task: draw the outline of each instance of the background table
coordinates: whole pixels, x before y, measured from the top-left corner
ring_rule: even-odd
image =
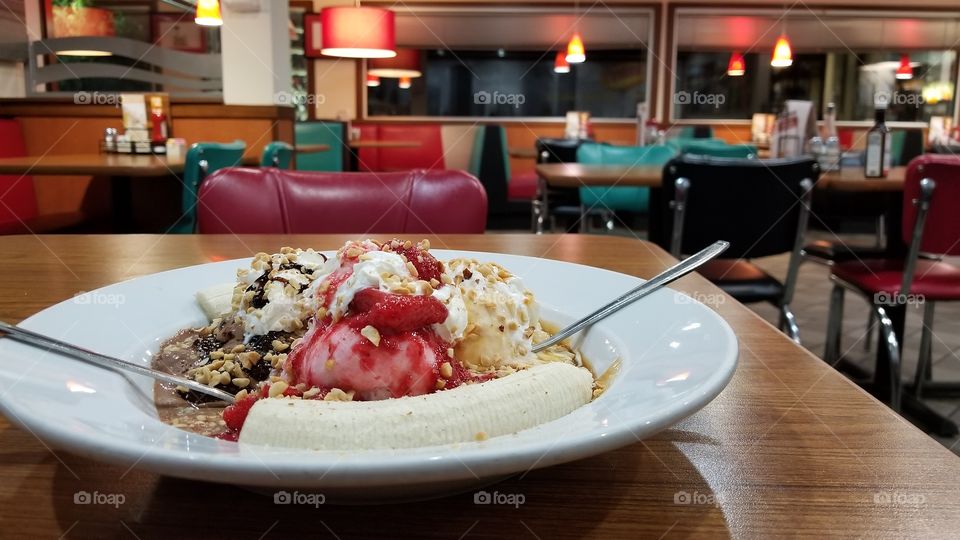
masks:
[[[111,211],[114,223],[114,230],[121,232],[128,232],[132,226],[133,218],[132,188],[131,182],[136,179],[152,179],[178,177],[183,174],[185,166],[184,159],[170,159],[164,155],[100,154],[67,154],[0,158],[0,174],[27,175],[68,175],[106,177],[110,184]],[[259,157],[255,155],[248,155],[243,157],[241,164],[249,166],[259,164]],[[179,217],[179,206],[175,215]]]
[[[166,478],[149,472],[101,464],[45,447],[35,436],[0,419],[0,521],[9,533],[30,537],[181,537],[280,538],[306,533],[327,538],[376,538],[406,534],[420,538],[616,538],[732,536],[759,538],[790,534],[814,536],[899,537],[948,536],[960,529],[960,459],[895,414],[698,275],[679,280],[674,287],[707,300],[732,325],[740,341],[740,364],[728,388],[704,410],[651,438],[613,452],[556,467],[532,471],[485,489],[526,497],[523,506],[474,505],[473,492],[428,502],[378,507],[291,506],[273,504],[273,497],[233,487]],[[73,295],[127,278],[193,264],[276,251],[284,245],[333,249],[343,244],[347,236],[282,237],[260,236],[131,236],[1,237],[0,248],[6,259],[0,267],[0,319],[14,322]],[[652,244],[623,238],[580,235],[486,235],[431,237],[432,246],[532,255],[598,266],[643,277],[651,277],[674,261]],[[73,504],[74,493],[123,494],[122,506]],[[571,284],[571,294],[589,294],[589,283]]]

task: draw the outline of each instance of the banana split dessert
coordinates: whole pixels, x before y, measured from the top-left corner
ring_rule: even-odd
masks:
[[[154,366],[236,395],[236,403],[227,407],[189,389],[156,387],[157,407],[163,420],[177,427],[242,443],[317,450],[394,449],[476,441],[518,432],[558,418],[589,402],[602,389],[578,353],[563,343],[533,354],[533,345],[549,338],[534,298],[518,277],[496,264],[468,259],[440,261],[430,253],[428,241],[350,241],[331,257],[310,249],[283,248],[278,254],[258,253],[248,268],[238,269],[236,282],[199,291],[197,299],[211,323],[182,331],[162,344],[153,361]]]

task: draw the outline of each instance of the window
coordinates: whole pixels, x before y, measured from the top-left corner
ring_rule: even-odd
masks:
[[[630,118],[636,116],[636,104],[646,99],[647,77],[646,51],[641,49],[603,50],[588,50],[588,61],[572,65],[569,73],[554,73],[555,52],[490,50],[486,51],[467,50],[453,51],[439,49],[422,52],[422,77],[412,79],[410,89],[400,89],[399,79],[381,78],[379,86],[368,87],[368,115],[377,116],[513,117],[560,117],[570,110],[589,111],[594,118]]]
[[[701,52],[679,51],[677,58],[677,80],[673,101],[675,119],[750,119],[753,112],[776,112],[785,99],[812,100],[821,114],[827,101],[836,103],[838,120],[850,121],[873,120],[874,104],[877,99],[888,101],[887,121],[927,122],[931,116],[952,116],[955,105],[955,82],[957,78],[957,52],[948,51],[912,51],[909,56],[914,78],[902,81],[894,77],[902,56],[892,52],[834,52],[814,54],[795,53],[793,66],[775,69],[769,65],[769,51],[745,54],[746,72],[744,76],[730,77],[725,74],[730,52]]]

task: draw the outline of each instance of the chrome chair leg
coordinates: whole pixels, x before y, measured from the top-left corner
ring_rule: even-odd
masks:
[[[531,200],[531,232],[535,234],[539,231],[542,232],[543,219],[542,214],[542,202],[538,199]]]
[[[914,392],[918,398],[922,397],[922,391],[923,383],[928,380],[932,369],[932,328],[934,313],[934,302],[927,301],[924,305],[923,325],[922,329],[918,363],[914,383]]]
[[[876,305],[874,307],[877,313],[883,338],[884,345],[887,349],[890,362],[891,385],[890,392],[890,406],[894,411],[899,413],[901,409],[901,390],[902,386],[901,375],[901,360],[899,344],[896,335],[891,319],[888,317],[884,306]]]
[[[824,360],[829,363],[833,364],[840,360],[840,351],[842,328],[844,301],[844,289],[840,284],[835,284],[831,293],[828,319],[827,326],[827,335],[824,354]]]
[[[585,206],[581,204],[580,209],[580,217],[579,226],[578,231],[583,234],[590,232],[590,224],[589,222],[590,216]]]
[[[614,225],[614,214],[612,211],[606,210],[603,214],[604,225],[608,233],[614,230],[615,223]]]
[[[797,345],[801,345],[800,334],[800,330],[795,317],[794,313],[790,310],[789,305],[783,304],[785,305],[780,306],[780,312],[779,329],[787,334]]]
[[[864,350],[868,351],[871,349],[874,336],[874,329],[876,325],[876,314],[872,309],[869,312],[866,330],[866,334],[864,340]]]

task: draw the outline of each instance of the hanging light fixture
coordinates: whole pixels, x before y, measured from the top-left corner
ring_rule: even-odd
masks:
[[[412,84],[411,78],[409,77],[400,77],[399,80],[399,88],[402,89],[407,89],[411,88]]]
[[[745,73],[745,61],[743,55],[735,50],[731,55],[728,64],[727,75],[733,77],[743,76]]]
[[[910,63],[909,55],[908,54],[901,55],[900,64],[896,71],[895,75],[896,79],[901,80],[908,80],[913,78],[913,69]]]
[[[791,46],[784,32],[778,39],[774,48],[770,64],[773,67],[788,67],[792,65],[793,62]]]
[[[387,9],[376,7],[361,7],[359,5],[353,6],[326,7],[321,10],[321,55],[351,58],[391,58],[396,56],[395,45],[395,13]]]
[[[583,43],[579,33],[574,33],[574,34],[567,46],[567,49],[565,57],[566,62],[570,64],[585,62],[585,51]]]
[[[376,87],[380,86],[380,77],[375,75],[367,74],[366,85],[369,87]]]
[[[367,73],[380,77],[391,78],[398,78],[402,77],[415,78],[422,76],[421,57],[420,50],[416,49],[401,49],[397,48],[395,57],[389,58],[378,58],[370,59],[367,63],[368,68]]]
[[[564,51],[558,51],[556,55],[554,66],[554,72],[560,74],[569,73],[571,69],[569,64],[566,59],[566,55]]]
[[[567,46],[565,59],[568,64],[581,63],[585,61],[585,49],[578,29],[579,19],[579,1],[575,0],[574,16],[576,17],[574,24],[574,32]]]
[[[195,23],[204,26],[221,26],[223,22],[219,0],[198,0],[196,6]]]

